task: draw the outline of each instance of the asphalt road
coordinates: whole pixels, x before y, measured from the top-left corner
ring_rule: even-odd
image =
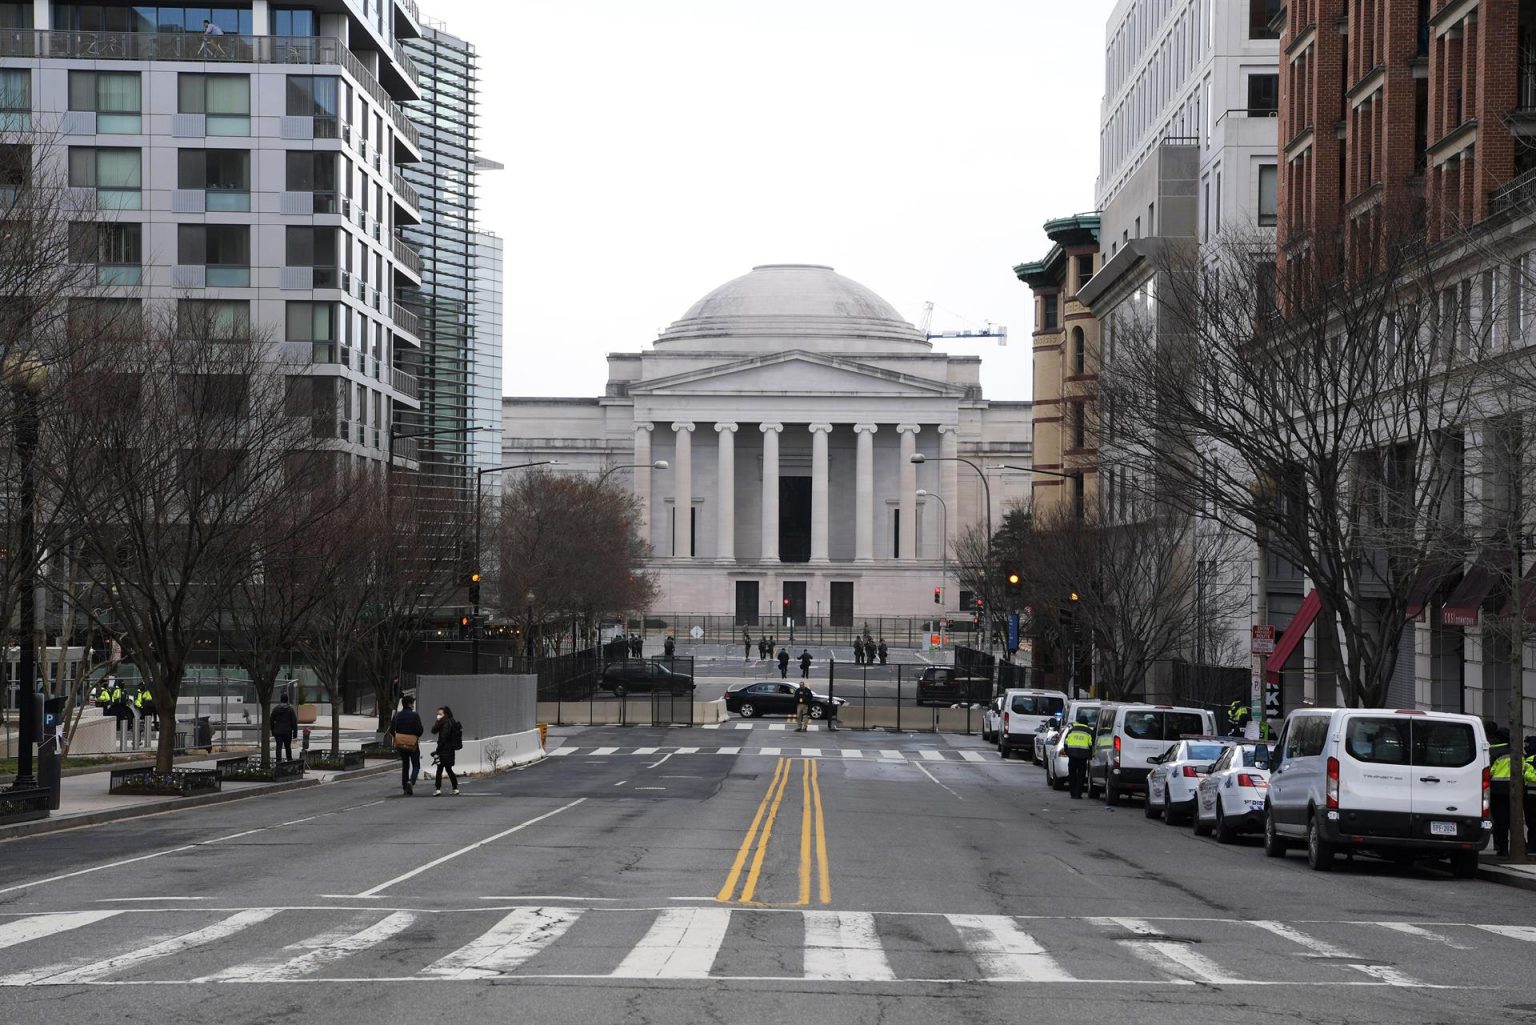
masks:
[[[462,797],[403,796],[389,776],[0,844],[0,1021],[261,1023],[401,1019],[575,1023],[935,1023],[1047,1019],[1056,1022],[1536,1022],[1530,967],[1536,963],[1536,894],[1363,859],[1324,876],[1296,857],[1267,861],[1252,840],[1225,847],[1143,818],[1139,806],[1106,807],[1046,790],[1037,767],[999,759],[976,738],[819,731],[803,734],[756,728],[578,730],[543,764],[464,785]]]

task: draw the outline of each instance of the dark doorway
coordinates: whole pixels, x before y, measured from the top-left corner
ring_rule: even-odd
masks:
[[[854,611],[854,583],[850,581],[843,582],[833,581],[830,585],[830,626],[852,626]]]
[[[806,602],[807,584],[803,581],[784,581],[783,588],[780,625],[785,625],[788,620],[792,620],[797,625],[803,625],[806,620]]]
[[[735,621],[737,626],[756,626],[759,622],[759,612],[758,605],[759,585],[758,581],[738,580],[735,584]]]
[[[779,549],[781,562],[800,563],[809,562],[811,553],[811,507],[812,489],[810,477],[781,477],[779,483]]]

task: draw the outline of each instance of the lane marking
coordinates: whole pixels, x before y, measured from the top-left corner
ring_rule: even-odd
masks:
[[[790,759],[784,759],[786,770],[780,778],[778,788],[763,824],[756,849],[743,886],[740,899],[745,904],[753,901],[776,818],[788,785],[792,763]]]
[[[18,945],[92,924],[122,914],[120,910],[95,910],[58,914],[42,914],[6,924],[4,932],[0,934],[0,948]]]
[[[1426,988],[1423,983],[1403,973],[1395,967],[1383,965],[1349,964],[1348,967],[1356,970],[1379,982],[1389,986],[1401,988]]]
[[[161,897],[125,897],[96,899],[96,903],[136,903],[167,902],[192,902],[206,900],[211,898],[202,896],[165,896]]]
[[[722,755],[737,755],[742,751],[741,747],[722,747],[718,749],[717,754]]]
[[[758,753],[765,756],[779,756],[781,753],[781,748],[777,747],[766,747],[759,749]]]
[[[1463,944],[1458,943],[1446,936],[1413,924],[1404,922],[1378,922],[1378,926],[1385,929],[1407,935],[1418,937],[1445,945],[1457,950],[1466,950],[1471,948]]]
[[[753,724],[749,723],[738,723],[733,727],[738,730],[749,730],[753,728]]]
[[[593,756],[605,756],[614,754],[620,749],[617,747],[606,746],[600,747],[589,753]]]
[[[533,900],[548,901],[606,902],[619,902],[620,898],[610,898],[583,896],[553,895],[516,895],[512,896],[481,896],[479,900],[492,901]]]
[[[725,881],[715,899],[722,902],[731,900],[761,822],[780,778],[786,771],[786,760],[781,759],[776,764],[774,774],[766,792],[760,803],[734,859]]]
[[[804,758],[811,758],[820,757],[822,753],[821,748],[800,748],[800,756]]]
[[[561,747],[549,753],[548,757],[563,757],[573,754],[578,749],[570,747]]]
[[[962,759],[971,762],[986,762],[984,756],[977,752],[968,750],[964,750],[960,752]]]
[[[1474,927],[1494,934],[1529,942],[1536,942],[1536,927],[1526,926],[1478,925]]]
[[[919,753],[923,759],[932,761],[933,760],[944,761],[942,753],[935,749],[920,749]]]
[[[516,909],[497,922],[493,927],[464,946],[441,958],[422,971],[424,976],[447,979],[476,979],[498,976],[515,970],[562,936],[582,915],[584,909],[540,907]]]
[[[797,904],[804,906],[810,903],[812,875],[812,823],[811,768],[814,763],[810,759],[802,762],[802,806],[799,869],[798,881],[799,885]]]
[[[789,729],[788,723],[782,724],[771,724],[767,727],[771,731],[785,731]]]
[[[819,786],[819,762],[811,762],[812,773],[811,777],[814,808],[816,839],[816,852],[819,876],[818,899],[823,906],[831,903],[831,895],[826,836],[821,792]]]
[[[937,785],[948,792],[958,800],[964,801],[964,798],[951,788],[941,782],[929,772],[926,766],[919,762],[914,762],[913,764],[926,776]]]
[[[1229,975],[1214,961],[1190,949],[1186,944],[1175,942],[1153,942],[1149,943],[1118,940],[1119,944],[1134,955],[1175,976],[1181,973],[1192,981],[1209,985],[1223,985],[1238,984],[1246,981],[1237,977]]]
[[[881,757],[885,759],[892,759],[905,761],[905,757],[901,751],[889,749],[882,749],[880,752]]]
[[[624,785],[629,781],[625,780],[620,780],[613,784],[615,787]]]
[[[700,748],[696,747],[679,747],[675,753],[680,755],[685,754],[694,754],[699,753]]]
[[[193,979],[192,983],[227,982],[243,982],[258,978],[265,980],[293,980],[315,972],[329,964],[382,943],[403,931],[416,921],[416,914],[398,911],[359,931],[336,930],[323,933],[284,947],[284,951],[304,950],[303,954],[287,959],[280,957],[262,958],[228,968],[214,974]]]
[[[708,908],[669,909],[660,914],[642,939],[631,950],[612,975],[618,978],[707,978],[726,936],[731,914],[729,909]]]
[[[663,764],[677,752],[669,752],[657,761],[646,766],[648,769],[653,769]],[[651,749],[641,749],[636,751],[637,754],[642,753],[654,753],[657,749],[653,748]]]
[[[1013,918],[999,915],[947,915],[948,919],[960,935],[970,953],[984,973],[982,982],[1055,982],[1072,981],[1072,976],[1030,935],[1023,930]]]
[[[142,948],[126,952],[104,960],[72,967],[67,964],[57,964],[1,978],[0,986],[37,985],[57,985],[93,982],[124,968],[141,966],[146,962],[174,955],[230,936],[276,915],[277,909],[244,910],[210,926],[159,941]]]
[[[846,759],[862,759],[863,755],[863,751],[859,749],[850,748],[842,750],[842,756]]]
[[[859,912],[804,911],[805,979],[856,981],[894,981],[895,977],[880,943],[872,914]]]
[[[1342,948],[1304,933],[1287,924],[1276,921],[1254,920],[1250,924],[1305,948],[1310,956],[1348,960],[1360,957]]]
[[[385,890],[465,854],[480,848],[573,808],[584,802],[587,798],[579,798],[560,807],[531,819],[427,863],[419,867],[353,896],[360,897],[373,897]]]
[[[639,747],[634,750],[633,754],[640,755],[650,755],[655,754],[661,749],[658,747]]]

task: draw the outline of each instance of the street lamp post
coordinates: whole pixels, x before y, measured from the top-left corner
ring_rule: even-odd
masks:
[[[986,566],[982,581],[983,597],[985,605],[982,617],[988,652],[992,649],[991,611],[990,576],[992,565],[993,529],[992,516],[992,503],[989,483],[982,468],[967,458],[958,456],[946,457],[939,456],[929,457],[922,453],[915,453],[909,458],[912,464],[922,464],[928,461],[952,461],[964,463],[974,469],[983,487],[986,504],[986,539],[985,554]],[[947,531],[945,541],[947,546]],[[947,518],[947,505],[945,509]]]
[[[18,465],[17,504],[19,508],[16,560],[25,570],[19,593],[17,686],[21,721],[18,733],[17,772],[12,788],[19,790],[37,787],[32,753],[39,739],[41,718],[36,689],[36,652],[34,647],[36,622],[35,510],[36,504],[35,456],[39,438],[38,392],[41,386],[41,369],[35,365],[7,365],[5,369],[16,400],[17,416],[13,439]]]
[[[621,464],[607,468],[598,478],[596,485],[600,488],[614,472],[625,469],[642,468],[648,467],[655,470],[668,470],[670,465],[667,460],[656,460],[648,464]]]
[[[480,629],[480,566],[482,559],[482,497],[483,479],[486,474],[535,466],[557,464],[559,460],[542,460],[480,469],[476,469],[474,521],[474,564],[471,568],[471,585],[473,589],[473,608],[471,624],[471,674],[478,674]]]
[[[947,502],[939,495],[931,493],[924,489],[918,489],[916,495],[920,498],[932,498],[939,502],[942,510],[941,527],[941,535],[946,539],[941,551],[941,593],[947,585]],[[941,625],[941,645],[943,640],[942,623]]]

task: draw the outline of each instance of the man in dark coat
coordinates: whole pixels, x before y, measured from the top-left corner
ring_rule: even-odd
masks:
[[[415,698],[411,694],[401,698],[402,708],[396,712],[391,724],[391,731],[396,737],[396,747],[401,761],[402,775],[401,779],[403,792],[408,796],[412,794],[414,785],[420,773],[420,739],[425,733],[424,725],[419,714],[414,710]],[[402,745],[401,737],[413,737],[415,742]]]
[[[879,641],[877,651],[880,665],[886,665],[888,656],[888,648],[886,643],[882,637]]]
[[[787,678],[787,670],[790,658],[787,648],[780,647],[777,657],[781,678]]]
[[[293,760],[292,742],[298,731],[298,718],[295,710],[289,702],[288,696],[285,692],[280,695],[279,703],[270,713],[270,728],[275,744],[275,759],[281,761],[289,761]]]
[[[799,659],[800,670],[802,679],[808,679],[813,659],[808,649],[804,649]]]

